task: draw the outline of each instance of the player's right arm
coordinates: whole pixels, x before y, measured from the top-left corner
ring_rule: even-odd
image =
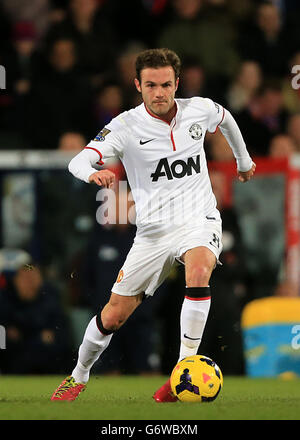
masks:
[[[71,173],[77,178],[87,183],[94,183],[100,186],[109,187],[113,185],[115,178],[114,173],[108,169],[96,170],[97,166],[104,165],[107,160],[116,157],[121,157],[123,153],[123,147],[126,143],[126,131],[121,117],[119,117],[114,119],[103,129],[97,135],[85,148],[70,161],[68,168]]]
[[[89,148],[85,148],[70,161],[68,168],[71,173],[77,178],[87,183],[94,183],[100,186],[110,187],[114,184],[115,176],[113,172],[107,169],[100,170],[96,171],[95,166],[101,164],[99,161],[99,155],[93,150]]]

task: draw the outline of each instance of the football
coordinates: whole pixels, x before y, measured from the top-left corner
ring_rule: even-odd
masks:
[[[181,360],[174,368],[171,374],[170,380],[172,391],[178,398],[181,402],[211,402],[218,396],[223,386],[223,376],[221,370],[213,360],[203,355],[194,355]]]

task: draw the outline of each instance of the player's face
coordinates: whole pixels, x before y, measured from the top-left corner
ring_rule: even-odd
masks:
[[[162,118],[170,112],[174,106],[174,101],[175,93],[178,87],[178,79],[176,80],[173,68],[170,65],[165,67],[155,68],[146,68],[141,71],[141,81],[135,80],[135,84],[138,91],[142,93],[143,100],[148,109],[154,114]]]

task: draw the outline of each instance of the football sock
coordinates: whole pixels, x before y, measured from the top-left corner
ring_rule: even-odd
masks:
[[[83,383],[87,383],[89,379],[90,370],[95,362],[96,362],[102,353],[108,346],[114,333],[105,330],[101,322],[101,318],[94,316],[89,323],[86,329],[82,343],[79,348],[79,354],[77,364],[73,371],[71,375],[73,376],[76,382]],[[98,327],[97,322],[99,325]]]
[[[180,318],[181,338],[179,361],[189,356],[196,355],[200,344],[209,312],[211,300],[210,287],[192,287],[190,288],[186,287],[186,294],[182,306]]]

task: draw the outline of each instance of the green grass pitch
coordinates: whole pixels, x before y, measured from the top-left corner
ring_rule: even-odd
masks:
[[[283,380],[278,378],[270,379],[254,379],[243,377],[224,377],[224,386],[219,396],[214,402],[206,403],[174,403],[158,404],[152,398],[153,392],[166,381],[166,377],[158,376],[145,377],[137,376],[92,376],[86,389],[75,402],[50,402],[50,397],[63,378],[56,376],[0,376],[0,420],[155,420],[166,420],[170,421],[187,420],[300,420],[300,379]]]

